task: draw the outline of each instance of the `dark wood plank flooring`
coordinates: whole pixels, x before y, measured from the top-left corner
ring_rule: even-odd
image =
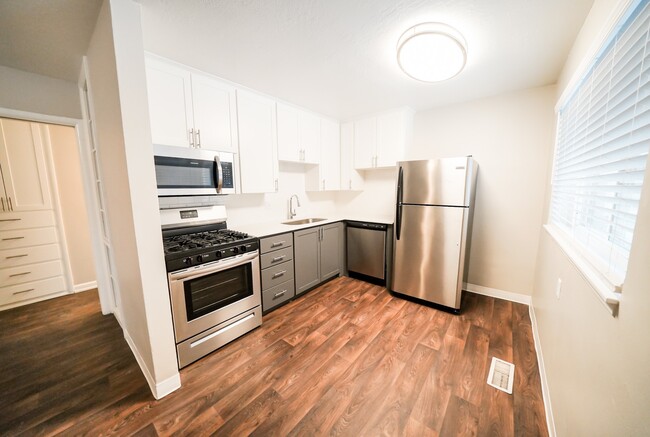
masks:
[[[96,292],[87,292],[0,312],[0,435],[182,435],[295,435],[484,436],[547,436],[547,430],[538,369],[527,306],[469,293],[463,295],[463,314],[456,316],[391,296],[384,288],[344,277],[331,281],[264,317],[263,326],[181,371],[182,388],[159,401],[154,400],[113,316],[101,316]],[[516,364],[513,396],[485,384],[492,355]]]

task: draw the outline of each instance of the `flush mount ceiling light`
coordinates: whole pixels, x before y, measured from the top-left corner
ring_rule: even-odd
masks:
[[[454,77],[464,68],[466,61],[466,44],[462,35],[455,29],[443,23],[430,23],[417,24],[404,32],[398,41],[397,50],[397,59],[401,69],[409,76],[417,80],[427,82],[438,82]]]

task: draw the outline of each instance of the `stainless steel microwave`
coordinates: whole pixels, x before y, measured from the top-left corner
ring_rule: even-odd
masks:
[[[219,152],[202,149],[193,149],[169,146],[154,145],[154,157],[158,196],[181,196],[202,195],[235,194],[235,181],[234,154],[225,152]]]

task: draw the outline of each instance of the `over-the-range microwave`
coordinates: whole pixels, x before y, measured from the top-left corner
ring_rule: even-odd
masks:
[[[154,157],[158,196],[179,196],[202,195],[235,194],[235,178],[233,160],[235,154],[224,152],[219,152],[202,149],[194,149],[170,146],[154,145]]]

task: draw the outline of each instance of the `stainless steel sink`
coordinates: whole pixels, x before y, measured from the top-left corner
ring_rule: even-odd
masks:
[[[282,224],[291,225],[300,225],[314,223],[326,220],[328,220],[324,218],[306,218],[302,219],[298,219],[289,221],[282,222]]]

